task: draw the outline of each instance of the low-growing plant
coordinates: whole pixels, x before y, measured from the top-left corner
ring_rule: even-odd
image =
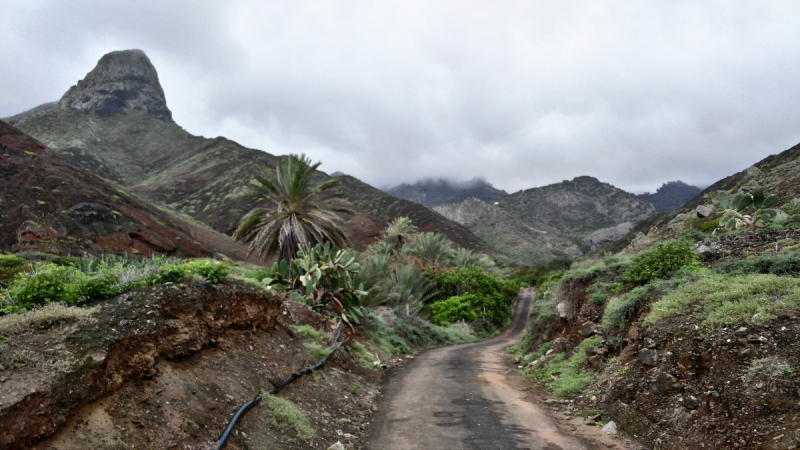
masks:
[[[303,342],[303,344],[306,349],[311,357],[318,361],[330,354],[331,349],[318,343],[314,342]]]
[[[477,296],[470,294],[462,296],[455,296],[443,301],[433,303],[430,307],[432,318],[436,325],[445,326],[458,321],[464,321],[471,322],[476,320],[477,316],[472,308],[472,302],[477,302]]]
[[[603,328],[607,331],[614,329],[625,331],[628,321],[640,305],[644,303],[652,297],[652,286],[648,285],[644,286],[638,286],[627,293],[613,298],[606,307],[604,313],[602,322]]]
[[[761,187],[754,189],[753,195],[741,193],[736,194],[731,200],[725,191],[718,192],[718,208],[722,214],[720,218],[720,225],[729,231],[739,228],[744,225],[748,226],[751,232],[755,232],[757,228],[762,228],[766,227],[765,223],[771,220],[777,214],[776,210],[769,208],[777,202],[777,198],[774,194],[766,197]],[[750,210],[754,211],[748,215],[742,213]]]
[[[583,389],[593,381],[595,377],[594,373],[586,369],[587,358],[586,349],[591,346],[597,346],[601,338],[596,336],[582,341],[577,348],[576,353],[567,360],[565,360],[563,354],[556,354],[543,369],[538,370],[536,374],[539,380],[547,383],[547,389],[555,396],[561,398],[566,398],[574,396],[581,392]],[[548,383],[552,375],[557,375],[557,379]]]
[[[711,232],[720,227],[720,222],[719,217],[715,219],[706,221],[702,223],[701,223],[699,227],[701,231],[706,232]]]
[[[315,437],[315,432],[309,423],[304,413],[297,408],[294,404],[289,401],[273,395],[262,393],[263,400],[270,410],[270,425],[275,428],[295,432],[296,436],[305,440]]]
[[[800,279],[776,276],[771,274],[751,274],[751,275],[727,277],[723,276],[710,276],[693,283],[682,285],[653,304],[650,312],[642,323],[647,328],[662,319],[680,314],[694,314],[703,319],[700,328],[705,332],[710,332],[717,325],[732,325],[738,323],[762,323],[772,319],[788,311],[800,308]]]
[[[670,240],[653,247],[637,255],[630,266],[622,273],[621,280],[627,283],[642,285],[654,279],[663,278],[684,267],[698,264],[698,257],[691,250],[691,244],[686,241],[678,241]]]

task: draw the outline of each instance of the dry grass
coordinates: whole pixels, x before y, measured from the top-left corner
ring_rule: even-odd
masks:
[[[0,318],[0,335],[7,336],[40,330],[47,329],[59,324],[74,323],[87,323],[93,320],[90,316],[99,310],[99,307],[85,308],[74,306],[69,306],[62,303],[53,302],[20,314],[10,314]]]

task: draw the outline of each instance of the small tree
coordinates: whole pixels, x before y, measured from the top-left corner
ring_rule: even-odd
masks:
[[[722,214],[719,224],[729,230],[737,229],[744,225],[748,225],[752,233],[757,228],[767,227],[765,223],[776,215],[777,211],[773,209],[768,209],[777,202],[777,198],[774,194],[765,198],[763,189],[759,187],[754,191],[753,195],[741,193],[736,194],[733,199],[729,199],[727,193],[723,191],[718,192],[718,207]],[[744,211],[753,210],[751,214],[743,214]]]
[[[311,164],[311,160],[304,155],[290,155],[278,162],[275,172],[258,164],[261,175],[254,177],[250,184],[251,190],[240,197],[254,199],[263,205],[255,208],[243,217],[233,237],[250,243],[249,252],[266,259],[277,254],[280,260],[291,261],[300,249],[308,251],[317,244],[328,242],[343,249],[349,240],[336,213],[353,214],[350,210],[337,203],[342,195],[326,192],[339,185],[339,181],[331,176],[313,185],[312,180],[320,163]]]

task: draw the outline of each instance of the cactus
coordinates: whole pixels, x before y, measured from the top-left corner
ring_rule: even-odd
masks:
[[[269,276],[261,280],[262,284],[278,290],[287,291],[293,300],[313,307],[332,303],[345,322],[359,322],[358,317],[364,315],[360,300],[366,293],[359,277],[359,264],[355,262],[355,257],[352,253],[338,249],[327,242],[324,247],[318,244],[307,251],[302,250],[298,251],[297,258],[288,263],[284,260],[275,263]]]
[[[725,191],[718,192],[718,213],[722,214],[719,224],[729,231],[734,229],[738,229],[745,225],[749,226],[751,233],[757,228],[767,227],[765,223],[775,217],[778,211],[769,208],[777,202],[777,198],[774,194],[765,198],[763,189],[759,187],[754,191],[753,195],[741,193],[736,194],[731,200]],[[743,212],[753,210],[748,215]]]

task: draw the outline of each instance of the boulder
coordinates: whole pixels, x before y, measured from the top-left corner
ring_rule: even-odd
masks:
[[[591,367],[595,369],[600,367],[601,365],[602,367],[602,357],[598,355],[594,355],[587,358],[587,362],[590,366]]]
[[[697,217],[703,218],[708,217],[714,213],[715,209],[714,207],[706,205],[699,205],[695,210]]]
[[[651,383],[651,390],[656,393],[661,394],[666,392],[677,387],[678,385],[678,381],[675,377],[670,374],[662,372],[655,377]]]
[[[692,251],[706,259],[715,259],[721,257],[723,253],[723,247],[718,243],[714,242],[709,244],[702,244]]]
[[[564,302],[561,302],[557,304],[557,311],[559,315],[560,318],[566,318],[568,314],[569,309],[568,305]]]
[[[563,337],[557,337],[552,343],[551,350],[555,353],[563,353],[567,352],[573,348],[574,346],[570,341]]]
[[[658,356],[657,351],[653,349],[644,348],[639,351],[639,358],[642,365],[651,367],[657,365]]]
[[[610,420],[602,429],[602,431],[606,434],[615,436],[619,433],[618,432],[615,422],[611,421]]]
[[[746,177],[753,179],[762,177],[763,176],[763,172],[757,167],[754,165],[744,171]]]
[[[759,183],[755,180],[751,180],[746,183],[741,186],[740,185],[739,191],[743,193],[753,193],[755,189],[759,187]]]
[[[598,325],[590,321],[588,321],[580,325],[579,332],[583,337],[587,337],[591,336],[596,333],[597,329],[598,329]]]

